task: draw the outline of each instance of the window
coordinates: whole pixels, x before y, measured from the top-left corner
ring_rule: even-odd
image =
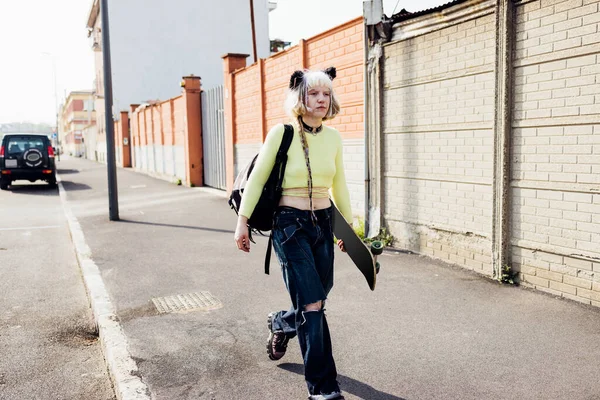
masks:
[[[28,137],[21,137],[17,138],[11,138],[8,140],[7,153],[9,155],[19,154],[23,152],[32,148],[35,148],[41,151],[45,150],[44,149],[44,142],[42,138]]]

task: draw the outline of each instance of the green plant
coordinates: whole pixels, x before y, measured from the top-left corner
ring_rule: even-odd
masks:
[[[505,284],[515,285],[517,284],[516,279],[518,272],[513,271],[512,267],[508,265],[504,265],[502,268],[501,275],[501,282]]]
[[[181,186],[182,184],[182,180],[180,179],[176,179],[176,182],[175,180],[176,185]]]
[[[365,223],[363,219],[358,219],[358,223],[356,225],[354,229],[356,233],[365,243],[369,244],[375,241],[380,241],[383,243],[384,247],[388,247],[392,245],[395,239],[391,233],[385,228],[381,228],[379,232],[375,237],[369,238],[365,237]]]

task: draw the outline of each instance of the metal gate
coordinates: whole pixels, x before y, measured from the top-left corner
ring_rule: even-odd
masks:
[[[225,148],[225,132],[224,109],[223,86],[219,86],[212,89],[202,92],[202,126],[203,146],[204,168],[204,185],[219,189],[226,190],[226,171]]]

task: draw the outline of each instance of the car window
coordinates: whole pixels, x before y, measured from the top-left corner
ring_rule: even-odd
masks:
[[[9,138],[8,140],[7,151],[8,155],[21,153],[32,148],[39,149],[37,150],[43,151],[44,147],[44,142],[42,138],[38,138],[30,137],[31,138],[23,137],[18,138]]]

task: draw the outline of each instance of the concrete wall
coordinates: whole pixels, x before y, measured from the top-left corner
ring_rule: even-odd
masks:
[[[512,96],[507,110],[513,114],[508,123],[509,158],[504,170],[509,172],[508,209],[509,264],[524,285],[585,303],[600,306],[600,117],[600,0],[538,0],[509,3],[514,10],[506,37],[496,35],[496,2],[472,0],[443,10],[398,23],[394,26],[393,41],[383,46],[383,79],[381,88],[383,101],[383,205],[385,221],[397,240],[396,246],[432,256],[492,276],[492,242],[498,229],[494,221],[494,187],[501,177],[493,159],[502,150],[497,139],[502,135],[498,118],[504,106],[496,101],[496,82],[506,81]],[[497,45],[505,40],[515,48],[507,76],[495,68]]]
[[[184,98],[180,96],[169,100],[151,105],[144,105],[134,110],[130,118],[133,149],[132,167],[137,170],[159,178],[175,182],[179,180],[186,182],[184,139]]]
[[[88,159],[97,161],[96,157],[97,145],[97,125],[91,125],[83,130],[84,146],[85,152],[84,157]]]

